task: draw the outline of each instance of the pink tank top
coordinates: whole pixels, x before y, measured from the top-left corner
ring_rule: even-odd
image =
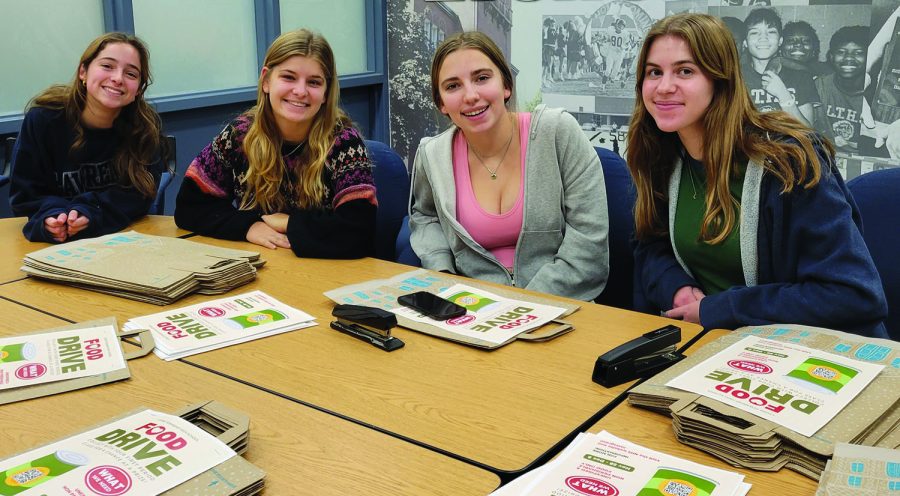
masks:
[[[468,145],[461,131],[456,133],[453,144],[453,164],[456,189],[457,219],[477,243],[493,254],[504,267],[513,268],[516,246],[522,227],[523,217],[526,149],[531,117],[531,113],[517,113],[520,136],[520,154],[521,180],[518,197],[514,205],[509,211],[498,214],[487,213],[479,204],[475,196],[469,172]]]

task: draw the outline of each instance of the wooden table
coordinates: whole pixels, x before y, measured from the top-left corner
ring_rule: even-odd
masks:
[[[173,217],[160,215],[147,215],[129,226],[123,231],[128,231],[132,230],[151,235],[173,237],[182,237],[190,234],[190,232],[179,228],[175,225]]]
[[[29,252],[49,246],[47,243],[33,242],[28,241],[22,233],[22,229],[27,219],[25,217],[0,219],[0,238],[3,242],[3,256],[0,260],[0,284],[25,278],[25,274],[20,271],[24,256]]]
[[[502,471],[520,471],[620,395],[628,385],[607,389],[590,381],[596,357],[622,342],[668,323],[661,319],[588,304],[567,319],[575,325],[576,331],[545,343],[513,343],[493,351],[485,351],[401,329],[394,333],[406,343],[406,347],[390,354],[326,328],[332,302],[291,299],[297,291],[262,286],[277,298],[287,300],[320,318],[318,327],[187,358],[191,362],[326,408]],[[700,330],[688,329],[688,336]]]
[[[406,342],[406,347],[390,354],[328,328],[333,303],[321,293],[349,283],[392,276],[413,268],[373,259],[341,261],[296,258],[290,250],[269,250],[249,244],[195,237],[190,240],[223,246],[260,251],[267,261],[257,280],[231,293],[259,289],[318,318],[319,326],[190,357],[185,361],[343,416],[499,472],[521,470],[616,399],[628,385],[605,389],[590,380],[596,357],[624,341],[673,321],[583,302],[581,310],[567,318],[577,330],[547,343],[516,343],[488,352],[400,328],[395,334]],[[0,286],[0,296],[77,322],[114,314],[122,323],[129,318],[209,300],[208,296],[190,296],[167,308],[29,279]],[[680,323],[685,341],[700,332],[700,326]]]
[[[344,416],[499,471],[515,471],[523,469],[620,395],[628,385],[607,389],[590,381],[596,357],[622,342],[666,324],[670,320],[586,303],[568,319],[577,330],[547,343],[516,343],[488,352],[398,328],[395,334],[407,343],[404,349],[389,353],[329,329],[333,304],[321,294],[328,289],[369,279],[389,277],[412,268],[374,259],[339,261],[296,258],[289,250],[267,250],[253,245],[196,237],[190,240],[262,252],[267,262],[256,281],[235,291],[261,290],[318,318],[319,326],[190,357],[186,361]],[[161,307],[33,280],[26,280],[0,286],[0,295],[78,322],[112,314],[124,322],[127,318],[162,311]],[[700,327],[682,323],[685,341],[700,332]],[[209,299],[201,295],[179,300],[176,308]]]
[[[342,495],[355,493],[381,495],[485,495],[500,482],[496,475],[372,430],[180,362],[164,362],[152,355],[129,362],[133,377],[126,381],[5,405],[0,416],[0,459],[79,431],[141,406],[167,412],[207,399],[217,399],[251,416],[249,451],[244,455],[247,459],[267,472],[266,495]],[[63,325],[61,320],[0,299],[0,310],[6,318],[0,321],[0,336],[16,334],[26,328],[41,328]]]

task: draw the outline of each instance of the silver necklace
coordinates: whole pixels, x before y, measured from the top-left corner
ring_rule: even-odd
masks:
[[[693,171],[693,167],[689,164],[685,164],[688,169],[688,173],[692,188],[692,193],[693,191],[692,197],[695,201],[697,198],[697,193],[694,181]]]
[[[497,172],[502,165],[505,157],[508,152],[515,129],[515,125],[511,123],[512,127],[508,140],[505,146],[504,150],[500,156],[500,161],[493,171],[487,166],[484,160],[478,153],[474,146],[469,146],[483,167],[488,171],[491,176],[491,180],[496,180],[497,176]],[[487,158],[491,158],[490,156]]]
[[[293,176],[293,172],[288,168],[287,162],[284,162],[286,176],[287,176],[289,188],[292,193],[295,191]],[[289,152],[283,155],[284,158],[288,158],[292,156],[295,152],[306,144],[306,140],[303,140]]]
[[[302,141],[295,147],[289,152],[283,155],[285,157],[289,157],[299,149],[305,145],[307,141],[304,141],[306,140]]]

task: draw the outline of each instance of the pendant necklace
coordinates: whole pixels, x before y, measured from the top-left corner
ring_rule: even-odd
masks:
[[[500,156],[500,160],[497,166],[492,170],[487,166],[484,160],[478,153],[474,146],[470,146],[470,148],[473,152],[483,167],[488,171],[491,176],[491,180],[496,180],[497,176],[497,172],[502,165],[505,157],[508,152],[515,129],[515,125],[511,123],[512,128],[507,142],[501,155]],[[490,156],[486,158],[492,158]]]
[[[694,181],[693,168],[694,167],[690,164],[685,164],[688,169],[689,178],[691,183],[692,189],[693,195],[692,193],[692,197],[695,201],[697,198],[697,193]]]
[[[289,189],[292,195],[295,189],[293,174],[286,161],[284,160],[285,172],[288,182]],[[285,158],[289,158],[296,152],[306,144],[306,139],[298,144],[290,151],[282,156]]]
[[[299,149],[305,145],[307,141],[303,140],[298,144],[289,152],[283,155],[285,157],[289,157]]]

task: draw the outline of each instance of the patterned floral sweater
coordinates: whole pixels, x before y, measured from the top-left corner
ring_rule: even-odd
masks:
[[[289,146],[283,147],[282,152],[287,169],[279,189],[287,206],[283,211],[290,216],[286,235],[296,256],[320,258],[357,258],[372,255],[374,251],[375,221],[377,203],[371,165],[364,142],[358,131],[350,126],[336,130],[333,145],[326,160],[322,178],[325,186],[325,200],[322,208],[300,209],[291,191],[296,179],[295,170],[302,165],[304,150]],[[175,220],[179,227],[212,237],[234,240],[245,240],[248,231],[254,223],[261,220],[262,211],[238,209],[245,192],[245,178],[249,165],[242,144],[253,118],[243,114],[230,123],[193,161],[186,172],[176,201]]]

